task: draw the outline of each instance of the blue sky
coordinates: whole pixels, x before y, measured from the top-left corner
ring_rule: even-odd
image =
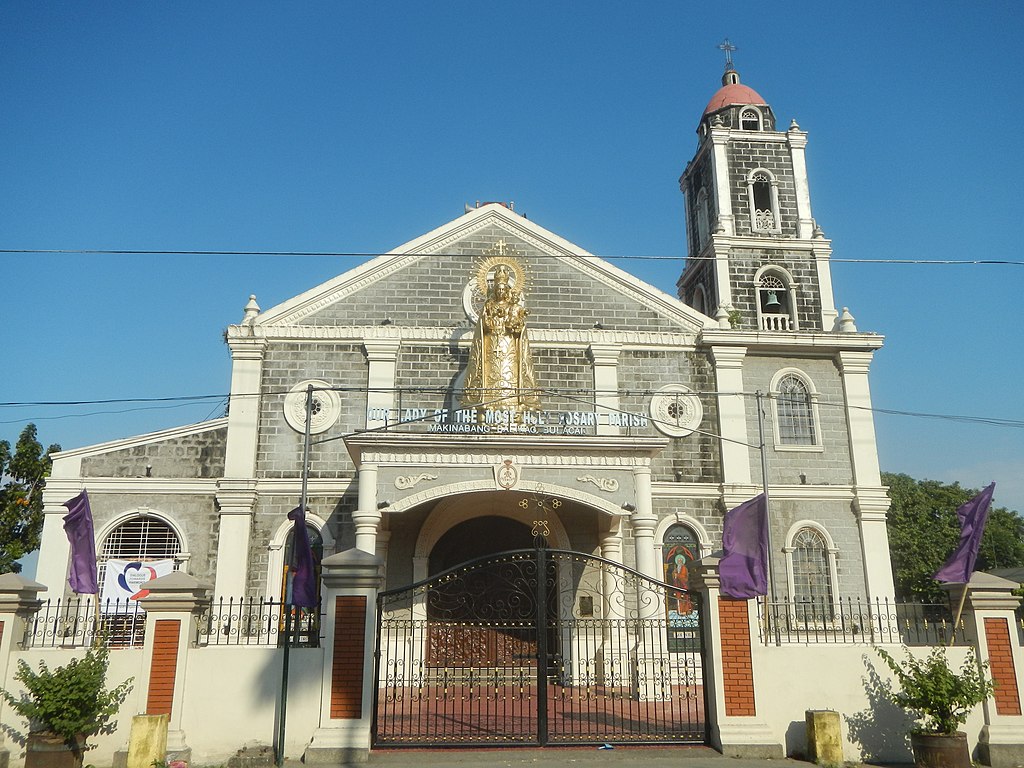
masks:
[[[0,248],[382,252],[452,219],[477,200],[512,201],[533,220],[601,256],[675,256],[676,260],[629,260],[615,263],[672,294],[686,247],[677,179],[696,146],[696,121],[720,82],[724,58],[715,45],[730,36],[741,78],[770,102],[783,127],[794,117],[809,134],[808,161],[814,215],[834,245],[834,257],[879,263],[835,263],[833,274],[837,305],[850,307],[860,329],[887,335],[873,368],[874,404],[892,410],[1024,421],[1020,327],[1024,266],[892,265],[886,259],[1024,260],[1016,225],[1022,216],[1024,73],[1016,50],[1024,28],[1024,6],[1017,2],[873,3],[550,3],[42,3],[10,1],[0,4]],[[230,361],[220,333],[239,318],[251,292],[265,309],[360,263],[351,257],[157,256],[75,255],[2,255],[4,374],[0,400],[21,402],[163,397],[225,393]],[[976,486],[997,480],[996,503],[1024,511],[1024,428],[880,414],[875,419],[883,469]],[[208,418],[223,408],[215,401],[157,408],[138,405],[1,407],[0,436],[13,440],[27,421],[37,422],[41,440],[75,447]]]

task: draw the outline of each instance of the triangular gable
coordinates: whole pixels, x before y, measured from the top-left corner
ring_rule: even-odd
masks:
[[[324,308],[343,301],[356,292],[385,279],[408,266],[438,253],[444,253],[446,247],[487,227],[497,226],[546,254],[559,258],[577,270],[687,329],[696,331],[704,327],[718,327],[711,319],[680,301],[497,203],[490,203],[471,210],[462,216],[274,307],[260,314],[255,320],[256,326],[295,325]]]

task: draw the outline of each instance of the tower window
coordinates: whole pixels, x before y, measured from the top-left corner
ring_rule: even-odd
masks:
[[[780,331],[784,332],[798,330],[798,322],[795,314],[796,298],[796,290],[787,273],[776,267],[768,267],[756,280],[758,324],[760,330],[772,332]]]
[[[696,202],[697,245],[698,250],[707,242],[710,227],[709,222],[708,196],[706,190],[702,187],[697,195]]]
[[[776,398],[777,432],[780,444],[786,445],[816,445],[816,434],[813,403],[809,389],[805,382],[795,375],[786,375],[781,378],[777,385]]]
[[[760,115],[758,111],[752,108],[745,108],[740,115],[740,126],[741,130],[752,131],[757,131],[761,130],[761,124]]]
[[[751,229],[756,232],[781,232],[779,212],[777,182],[773,175],[766,170],[760,169],[751,173],[748,177],[747,183],[751,222]]]

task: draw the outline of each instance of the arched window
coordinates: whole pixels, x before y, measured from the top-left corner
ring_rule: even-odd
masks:
[[[777,427],[779,442],[784,445],[815,445],[817,441],[817,432],[815,426],[814,409],[811,394],[806,383],[795,375],[785,375],[778,382],[776,394]]]
[[[757,169],[749,174],[747,181],[748,199],[751,224],[751,230],[755,232],[769,232],[776,233],[781,232],[778,197],[777,181],[771,173],[765,169]]]
[[[181,551],[181,542],[175,530],[164,520],[150,515],[139,515],[119,524],[105,535],[97,557],[97,577],[101,591],[102,631],[110,646],[140,646],[144,640],[145,614],[137,610],[138,602],[130,600],[133,591],[154,575],[167,575],[161,571],[178,569],[177,556]],[[119,570],[110,574],[112,588],[107,588],[108,570],[113,566]]]
[[[760,321],[759,326],[763,331],[787,331],[792,330],[792,320],[789,308],[789,299],[787,287],[784,282],[778,275],[766,274],[759,279],[758,290],[758,312]]]
[[[703,186],[697,194],[696,203],[697,248],[699,249],[707,242],[710,229],[710,219],[708,203],[708,196],[705,188]]]
[[[692,306],[698,311],[704,314],[708,314],[707,299],[705,290],[703,285],[698,285],[694,291],[692,298]]]
[[[835,558],[836,552],[825,530],[815,523],[807,521],[796,524],[791,530],[785,550],[787,560],[790,591],[798,620],[805,622],[830,620],[835,612],[835,581],[836,575]]]
[[[698,615],[689,593],[688,576],[690,565],[700,557],[698,539],[694,531],[687,526],[675,523],[665,532],[662,549],[664,581],[681,591],[670,591],[666,604],[666,614],[668,630],[668,651],[673,652],[693,651],[699,648],[698,629]]]
[[[761,130],[761,116],[758,110],[752,107],[747,107],[742,110],[740,116],[740,129],[748,131],[757,131]]]
[[[100,585],[104,583],[108,562],[114,560],[141,562],[173,559],[181,550],[181,544],[177,534],[171,526],[165,521],[153,516],[139,516],[122,523],[109,532],[104,539],[98,558],[98,578]]]

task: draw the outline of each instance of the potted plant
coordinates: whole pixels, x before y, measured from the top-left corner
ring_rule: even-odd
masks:
[[[966,733],[958,730],[965,722],[972,708],[984,701],[994,691],[994,684],[986,675],[988,664],[979,662],[973,648],[969,649],[965,660],[958,673],[950,667],[944,649],[940,645],[924,658],[916,658],[905,648],[906,661],[900,662],[883,649],[875,649],[895,675],[899,690],[893,691],[891,685],[888,692],[892,701],[915,717],[918,725],[911,732],[911,742],[916,766],[920,768],[970,768],[971,764]]]
[[[105,646],[88,650],[84,657],[73,659],[68,664],[51,669],[44,661],[40,661],[38,673],[23,660],[19,660],[15,678],[26,690],[18,698],[4,689],[0,693],[16,713],[28,720],[29,728],[25,768],[81,768],[87,737],[104,730],[132,689],[131,678],[108,690],[106,684],[109,651]]]

